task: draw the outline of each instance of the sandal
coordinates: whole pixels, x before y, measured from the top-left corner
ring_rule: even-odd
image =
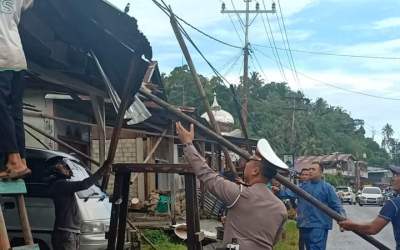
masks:
[[[14,180],[19,179],[31,174],[33,172],[28,168],[26,168],[21,171],[17,171],[9,168],[4,171],[0,172],[0,179],[9,179]]]

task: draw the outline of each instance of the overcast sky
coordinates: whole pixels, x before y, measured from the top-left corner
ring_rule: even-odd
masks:
[[[270,32],[266,14],[257,16],[250,29],[250,42],[254,48],[250,62],[250,71],[259,71],[266,81],[287,81],[293,89],[300,89],[310,98],[322,97],[332,105],[344,107],[354,118],[365,120],[365,128],[369,137],[375,129],[375,139],[380,142],[382,127],[387,123],[391,124],[396,132],[396,136],[400,138],[400,119],[398,113],[400,107],[400,59],[376,59],[341,57],[301,53],[294,50],[301,50],[342,54],[348,54],[383,57],[400,57],[400,0],[281,0],[282,12],[299,80],[296,80],[290,68],[289,55],[281,49],[278,54],[284,68],[284,74],[280,71],[263,24]],[[148,38],[153,48],[154,60],[158,61],[162,72],[168,73],[176,66],[182,65],[184,61],[168,20],[165,15],[149,0],[111,0],[109,1],[122,10],[129,1],[131,5],[130,14],[136,18],[140,29]],[[165,0],[172,8],[177,15],[213,36],[234,45],[243,46],[243,32],[237,15],[220,14],[222,0]],[[241,51],[215,42],[190,29],[185,27],[211,63],[233,83],[237,83],[243,69],[242,62],[244,57],[239,58]],[[270,13],[268,17],[272,29],[276,47],[285,48],[276,15]],[[200,74],[211,76],[211,71],[198,55],[193,51],[194,60]],[[227,9],[241,9],[245,7],[243,0],[225,0]],[[386,100],[343,91],[332,86],[371,95],[392,98],[399,100]],[[270,9],[272,0],[259,0],[260,7]],[[251,2],[251,8],[255,9],[256,0]]]

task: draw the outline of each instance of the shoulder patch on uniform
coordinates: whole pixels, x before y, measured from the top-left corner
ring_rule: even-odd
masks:
[[[239,189],[239,193],[238,195],[232,204],[226,207],[229,209],[235,206],[239,199],[243,190],[243,186],[241,183]]]

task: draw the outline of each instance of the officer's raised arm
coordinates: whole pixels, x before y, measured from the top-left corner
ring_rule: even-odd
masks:
[[[185,129],[180,122],[176,122],[176,130],[179,137],[181,141],[184,146],[184,151],[185,157],[192,167],[197,177],[204,185],[207,190],[216,196],[224,202],[228,207],[232,207],[236,203],[240,196],[241,186],[234,183],[222,177],[207,165],[206,160],[198,153],[197,149],[193,146],[194,132],[194,127],[192,123],[190,126],[190,131]]]

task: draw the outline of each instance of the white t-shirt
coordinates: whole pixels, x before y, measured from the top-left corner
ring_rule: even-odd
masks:
[[[27,64],[20,37],[18,29],[19,21],[20,23],[21,13],[27,9],[32,6],[34,0],[0,0],[0,70],[13,70],[18,71],[27,69]]]

